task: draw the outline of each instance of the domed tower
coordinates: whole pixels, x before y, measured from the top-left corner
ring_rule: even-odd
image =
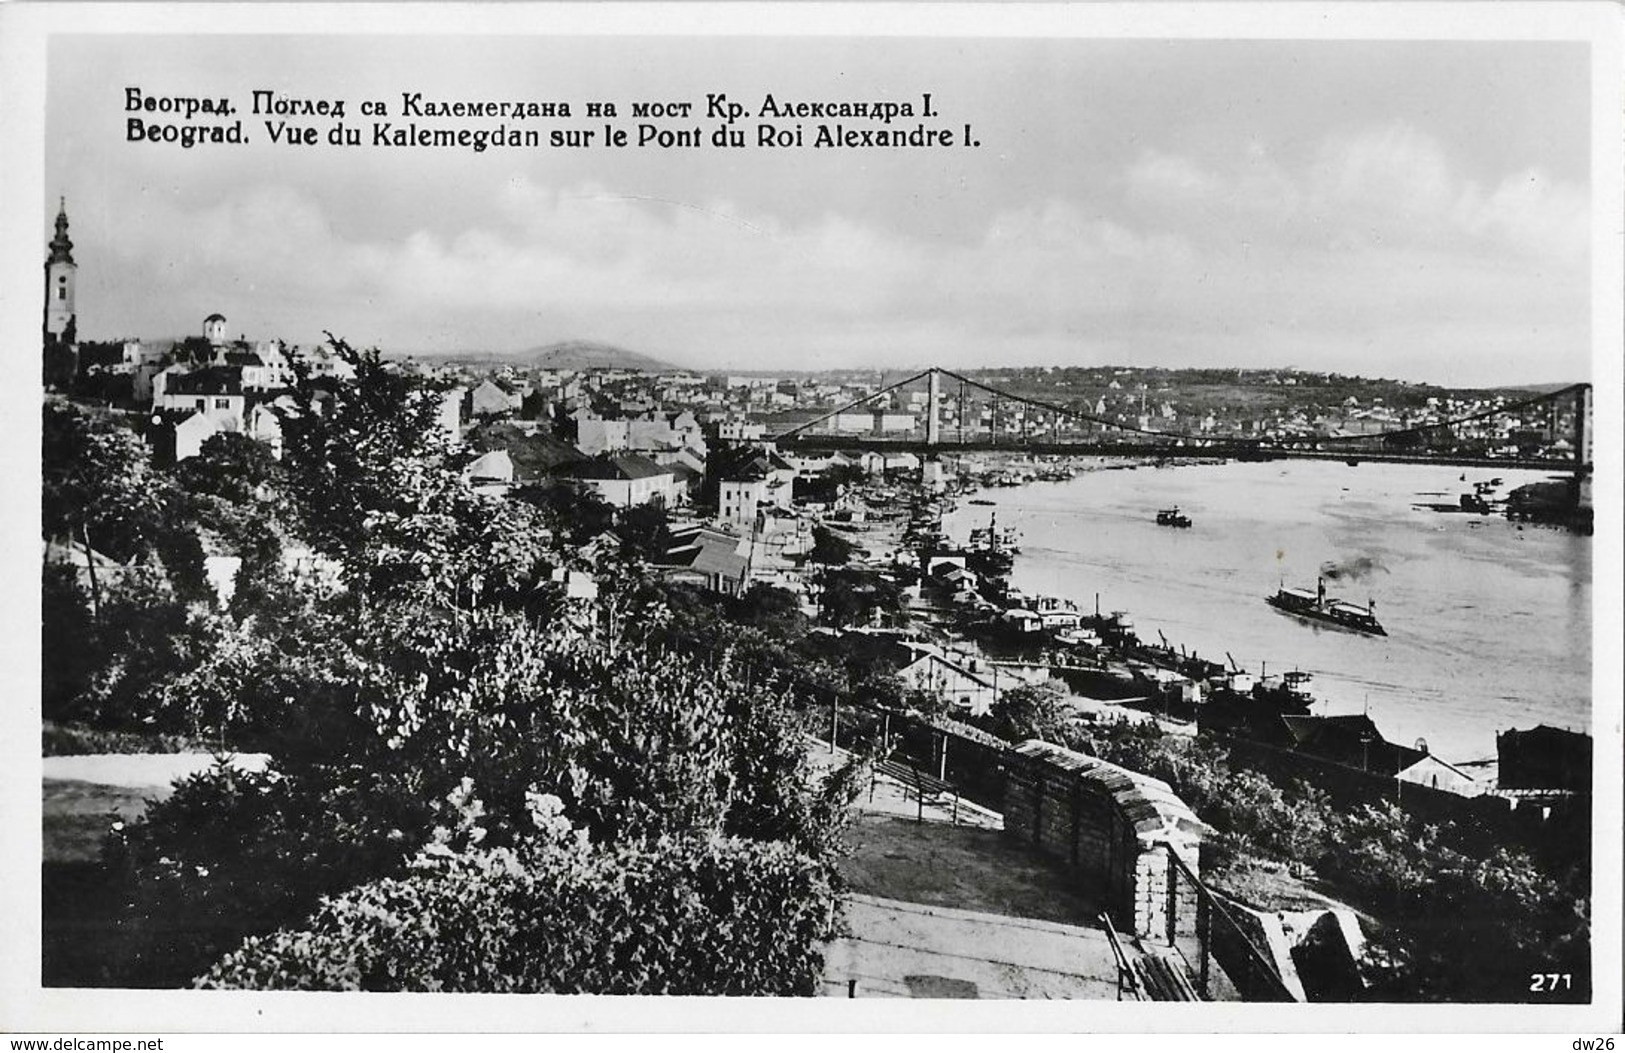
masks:
[[[72,256],[73,245],[68,233],[68,219],[65,212],[65,198],[63,198],[55,222],[55,235],[49,244],[49,255],[45,263],[44,337],[48,344],[60,341],[68,343],[75,342],[75,302],[76,266]]]
[[[212,345],[224,344],[227,340],[226,333],[226,318],[221,313],[211,313],[203,322],[203,337]]]

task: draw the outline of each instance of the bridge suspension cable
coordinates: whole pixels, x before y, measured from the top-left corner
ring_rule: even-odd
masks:
[[[1359,442],[1369,442],[1409,435],[1422,435],[1511,414],[1530,407],[1545,404],[1555,404],[1565,399],[1573,397],[1589,386],[1582,383],[1513,403],[1453,419],[1431,423],[1415,425],[1406,428],[1366,435],[1315,437],[1314,441],[1324,444],[1345,444]]]
[[[1161,431],[1102,417],[1061,404],[1002,390],[948,368],[931,366],[774,436],[774,440],[792,440],[813,428],[922,379],[938,375],[958,382],[956,433],[960,445],[966,445],[967,390],[975,390],[989,397],[992,407],[986,442],[999,443],[1000,403],[1013,403],[1051,413],[1051,443],[1061,446],[1060,421],[1064,419],[1133,437],[1140,442],[1136,448],[1150,450],[1177,447],[1225,449],[1246,457],[1250,451],[1267,454],[1274,451],[1285,455],[1342,451],[1349,455],[1368,453],[1361,447],[1391,444],[1394,440],[1438,434],[1488,419],[1516,414],[1535,406],[1556,406],[1585,392],[1590,385],[1582,383],[1455,418],[1362,435],[1309,435],[1275,438],[1236,436],[1215,437],[1184,432]],[[1022,414],[1020,444],[1026,445],[1030,421]],[[928,414],[939,413],[939,398],[934,390]],[[1369,451],[1372,456],[1393,455],[1391,451]],[[1083,449],[1089,443],[1080,441],[1075,444]],[[927,441],[931,448],[941,444],[936,441]],[[1582,457],[1577,441],[1576,458]],[[975,438],[976,427],[973,423],[971,439]]]
[[[838,408],[774,436],[775,441],[789,439],[824,422],[837,417],[897,389],[927,376],[936,370],[928,368],[844,405]]]

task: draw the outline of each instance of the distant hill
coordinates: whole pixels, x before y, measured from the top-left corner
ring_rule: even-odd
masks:
[[[528,349],[515,356],[534,368],[551,369],[626,369],[653,372],[673,371],[679,368],[671,363],[605,343],[582,340],[568,340]]]
[[[605,343],[583,340],[567,340],[515,352],[501,351],[466,350],[446,352],[409,353],[399,356],[418,358],[428,362],[452,364],[472,368],[513,366],[523,368],[583,370],[588,369],[625,369],[652,372],[681,371],[683,367]]]

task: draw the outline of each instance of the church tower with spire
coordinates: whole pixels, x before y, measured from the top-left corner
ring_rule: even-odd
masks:
[[[49,253],[44,266],[43,345],[43,379],[47,387],[62,390],[69,389],[74,385],[78,370],[77,326],[75,301],[76,265],[73,259],[64,198],[55,221],[55,235],[48,245]]]
[[[77,268],[72,256],[73,243],[69,237],[64,197],[61,202],[55,222],[55,235],[48,245],[49,253],[45,265],[44,335],[47,344],[58,342],[71,344],[76,342],[75,293],[76,273]]]

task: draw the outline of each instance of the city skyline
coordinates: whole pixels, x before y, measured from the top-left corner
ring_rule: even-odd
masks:
[[[481,38],[152,37],[133,50],[125,38],[85,36],[52,41],[46,131],[47,225],[65,194],[79,263],[81,337],[182,337],[212,310],[228,316],[233,333],[310,344],[326,331],[395,353],[511,352],[568,339],[600,340],[697,370],[1005,365],[1296,368],[1476,387],[1589,379],[1591,358],[1589,77],[1583,44],[1552,43],[858,39]],[[360,101],[381,99],[399,123],[403,93],[434,100],[522,99],[569,103],[570,120],[521,122],[542,131],[594,128],[586,102],[615,102],[628,129],[632,101],[703,100],[717,91],[755,111],[764,102],[918,100],[929,91],[946,128],[972,124],[982,147],[923,150],[628,149],[418,150],[274,146],[246,112],[250,146],[182,148],[124,141],[128,86],[154,96],[228,96],[241,106],[256,88],[348,101],[347,123],[365,128]],[[667,127],[715,127],[701,116]]]

